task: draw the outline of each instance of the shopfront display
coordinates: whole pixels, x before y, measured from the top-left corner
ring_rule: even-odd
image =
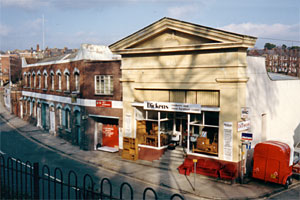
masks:
[[[167,103],[169,102],[151,102],[150,107],[148,102],[144,102],[144,104],[137,104],[136,108],[136,131],[139,144],[145,147],[157,148],[157,149],[169,147],[169,145],[182,146],[187,150],[187,152],[198,154],[205,154],[214,156],[218,156],[219,112],[201,111],[201,105],[197,104]],[[176,105],[177,110],[174,113],[174,108],[168,105]]]

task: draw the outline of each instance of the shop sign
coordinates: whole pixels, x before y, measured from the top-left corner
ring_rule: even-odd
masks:
[[[241,117],[242,119],[246,119],[249,118],[250,112],[250,108],[248,107],[242,107],[241,110]]]
[[[253,139],[253,134],[249,132],[243,132],[241,136],[241,139],[244,140],[252,141]]]
[[[199,104],[194,104],[178,103],[160,102],[150,102],[146,101],[148,102],[144,102],[144,109],[147,110],[166,111],[178,112],[193,113],[201,113],[201,105]]]
[[[251,120],[246,120],[248,121],[244,121],[238,122],[238,131],[244,131],[250,129],[250,124],[251,126],[250,121]]]
[[[96,107],[106,107],[111,108],[112,106],[112,102],[110,101],[105,101],[97,100],[96,103]]]

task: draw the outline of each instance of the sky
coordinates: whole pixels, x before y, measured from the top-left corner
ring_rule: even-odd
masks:
[[[272,43],[280,46],[285,43],[288,46],[300,46],[300,0],[0,0],[0,50],[5,51],[10,50],[35,48],[38,43],[42,49],[46,47],[53,48],[79,48],[82,43],[105,45],[109,45],[147,26],[164,17],[168,17],[205,26],[242,34],[258,37],[256,48],[262,48],[266,42]]]

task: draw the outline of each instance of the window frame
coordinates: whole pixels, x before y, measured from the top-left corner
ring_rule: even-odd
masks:
[[[113,75],[95,75],[94,78],[94,89],[95,95],[113,95],[114,93],[114,88]],[[102,84],[103,82],[103,86]]]

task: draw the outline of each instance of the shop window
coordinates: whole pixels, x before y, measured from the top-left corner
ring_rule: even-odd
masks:
[[[191,114],[190,119],[190,136],[189,140],[190,144],[190,151],[194,153],[198,153],[202,154],[213,155],[217,156],[218,154],[218,144],[219,122],[219,112],[203,112],[200,114]]]
[[[148,146],[159,147],[165,146],[169,144],[173,130],[173,122],[174,114],[169,112],[146,111],[141,108],[136,108],[137,130],[137,136],[139,143],[139,144]]]
[[[104,95],[112,95],[113,93],[113,76],[109,75],[96,75],[95,78],[95,94]]]
[[[33,117],[36,118],[37,112],[37,105],[34,101],[33,103]]]
[[[33,113],[33,102],[31,100],[30,105],[30,115],[29,113],[30,117]]]
[[[63,114],[62,118],[63,116],[63,123],[64,121],[63,125],[67,131],[70,131],[71,127],[70,126],[71,121],[70,123],[70,110],[69,108],[65,108],[64,112],[61,114]]]

